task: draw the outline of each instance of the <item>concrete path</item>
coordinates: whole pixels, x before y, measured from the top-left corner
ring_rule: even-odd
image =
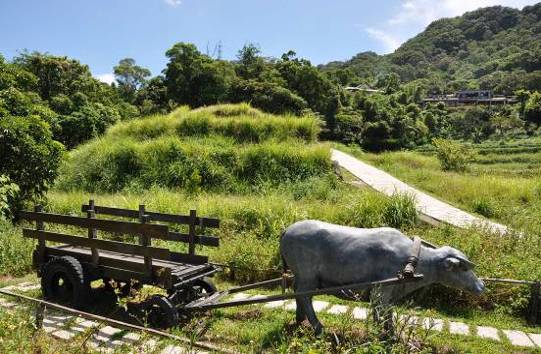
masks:
[[[406,193],[415,197],[417,208],[423,220],[432,223],[445,223],[462,228],[477,227],[483,227],[488,229],[493,232],[504,234],[509,231],[506,226],[472,215],[426,194],[410,186],[387,173],[338,150],[332,149],[332,160],[358,178],[359,181],[386,195],[390,196],[395,193]]]
[[[201,354],[206,352],[171,344],[165,346],[156,339],[150,338],[143,339],[138,333],[126,331],[110,326],[104,326],[95,321],[89,320],[55,311],[47,311],[43,321],[43,330],[58,339],[68,341],[78,336],[90,335],[87,344],[95,350],[101,353],[111,353],[120,348],[130,348],[138,353],[158,353],[165,354],[184,353],[188,354],[197,353]],[[517,347],[541,348],[541,334],[529,333],[518,330],[503,330],[488,326],[479,326],[427,317],[423,318],[407,315],[399,315],[400,321],[412,326],[416,325],[427,330],[447,333],[462,336],[473,336],[498,342],[505,341]],[[352,307],[345,305],[333,305],[326,301],[314,300],[314,310],[319,313],[326,313],[332,315],[351,315],[354,320],[363,321],[370,317],[369,309],[358,306]],[[297,305],[293,299],[268,303],[261,305],[253,305],[276,311],[295,311]],[[15,299],[8,300],[0,296],[0,307],[7,311],[25,307]],[[25,292],[36,289],[40,285],[25,283],[2,288],[16,292]],[[262,297],[263,295],[257,294],[237,293],[229,299],[244,299]]]

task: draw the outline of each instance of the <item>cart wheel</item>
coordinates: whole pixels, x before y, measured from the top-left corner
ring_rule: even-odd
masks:
[[[201,289],[201,293],[210,294],[214,294],[217,290],[216,286],[206,277],[201,279],[196,280],[193,284],[195,286],[199,286]]]
[[[63,256],[54,258],[44,265],[42,271],[42,277],[41,282],[44,298],[58,303],[70,305],[76,308],[80,308],[85,305],[90,288],[89,284],[85,280],[83,268],[80,262],[72,256]]]
[[[166,297],[159,295],[155,295],[150,298],[145,306],[148,318],[148,321],[151,326],[156,327],[167,328],[172,327],[178,324],[179,318],[178,311],[173,305]]]

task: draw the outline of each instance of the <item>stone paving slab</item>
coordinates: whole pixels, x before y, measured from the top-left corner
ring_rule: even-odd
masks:
[[[483,338],[494,339],[492,340],[500,341],[500,338],[498,333],[498,329],[492,327],[478,326],[477,327],[477,331],[476,335]]]
[[[451,334],[468,335],[470,334],[469,327],[467,324],[459,322],[449,322],[449,331]]]
[[[352,156],[338,150],[332,149],[332,154],[331,159],[347,170],[364,183],[378,191],[389,196],[397,192],[410,194],[415,197],[416,205],[417,209],[421,214],[437,221],[447,223],[458,227],[465,228],[476,226],[480,226],[501,234],[505,234],[509,231],[506,226],[484,219],[472,215],[437,199],[412,187],[389,174],[375,167],[361,161]]]
[[[429,330],[442,331],[444,326],[444,320],[440,319],[432,318],[424,318],[422,322],[422,325],[424,329]]]
[[[344,314],[348,312],[349,311],[349,307],[345,305],[334,305],[328,309],[326,313],[338,315],[339,314]]]
[[[518,346],[531,347],[535,346],[526,333],[516,330],[503,330],[504,333],[513,345]]]
[[[355,319],[360,320],[366,320],[368,316],[368,309],[360,307],[355,307],[352,312],[352,315]]]
[[[539,347],[541,347],[541,334],[528,334],[528,335],[533,342]]]
[[[278,308],[284,306],[287,301],[285,300],[277,300],[279,301],[275,301],[267,303],[262,307],[269,308]]]

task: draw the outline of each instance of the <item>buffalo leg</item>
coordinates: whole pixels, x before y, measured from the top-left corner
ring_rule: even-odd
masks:
[[[296,298],[296,322],[300,324],[301,323],[306,319],[306,315],[304,311],[304,307],[300,298]]]
[[[322,333],[323,327],[319,320],[317,319],[312,303],[312,297],[304,296],[296,298],[297,304],[297,310],[298,312],[299,307],[302,308],[302,312],[307,318],[314,330],[317,336]],[[297,292],[299,292],[316,289],[317,287],[317,281],[303,281],[299,279],[296,283],[295,290]],[[297,312],[298,317],[299,313]]]

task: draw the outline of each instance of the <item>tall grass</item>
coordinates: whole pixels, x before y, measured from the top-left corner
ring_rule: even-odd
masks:
[[[167,116],[152,116],[142,119],[118,124],[109,129],[108,135],[117,138],[123,138],[130,137],[138,140],[153,139],[163,135],[194,136],[227,136],[239,143],[258,143],[269,140],[285,141],[291,139],[297,139],[308,142],[315,142],[321,129],[319,120],[311,116],[296,117],[291,115],[279,116],[263,113],[245,104],[238,105],[222,105],[203,108],[191,111],[183,106]]]
[[[265,184],[277,185],[331,173],[330,151],[328,145],[315,143],[319,129],[319,122],[313,117],[275,116],[262,113],[245,104],[210,107],[191,111],[183,106],[168,116],[154,116],[139,120],[121,123],[111,128],[104,137],[91,141],[72,152],[62,168],[57,185],[62,190],[79,189],[90,191],[119,191],[125,189],[145,189],[154,185],[196,191],[206,190],[235,192],[251,190]]]

